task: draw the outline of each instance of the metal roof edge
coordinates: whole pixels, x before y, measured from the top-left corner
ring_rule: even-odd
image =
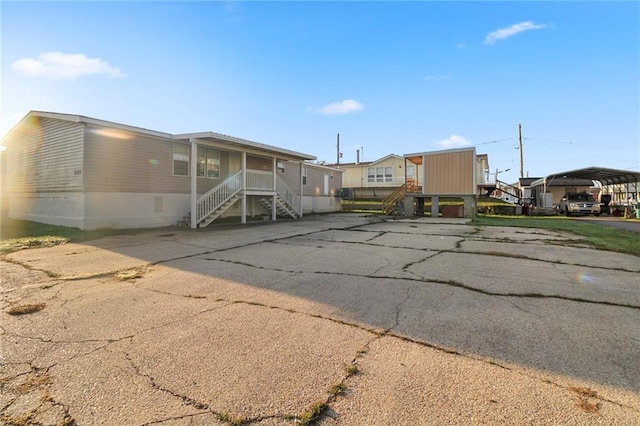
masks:
[[[408,154],[404,154],[404,158],[408,158],[413,157],[425,155],[438,154],[457,152],[472,151],[476,151],[476,147],[466,147],[462,148],[458,148],[442,150],[429,151],[413,153]]]

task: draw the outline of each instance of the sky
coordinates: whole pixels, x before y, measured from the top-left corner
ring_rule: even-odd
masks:
[[[535,177],[592,166],[640,171],[640,2],[418,2],[309,2],[223,1],[173,2],[4,2],[0,4],[1,82],[0,134],[4,134],[30,110],[76,114],[169,133],[216,132],[310,154],[327,163],[337,162],[337,135],[340,134],[341,162],[354,162],[359,149],[361,161],[373,161],[389,154],[404,154],[475,146],[477,153],[487,153],[492,174],[498,171],[501,181],[514,182],[520,177],[519,123],[522,127],[523,176]]]

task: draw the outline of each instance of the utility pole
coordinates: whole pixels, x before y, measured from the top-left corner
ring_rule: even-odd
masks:
[[[340,137],[338,132],[337,137],[337,165],[341,164],[340,163]]]
[[[524,169],[523,164],[523,153],[522,134],[521,129],[522,127],[520,123],[519,125],[519,141],[520,161],[520,178],[524,178],[524,174],[523,169]]]

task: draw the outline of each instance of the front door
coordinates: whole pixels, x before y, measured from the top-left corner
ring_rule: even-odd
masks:
[[[323,192],[325,196],[328,196],[329,194],[330,174],[324,174],[324,192]]]

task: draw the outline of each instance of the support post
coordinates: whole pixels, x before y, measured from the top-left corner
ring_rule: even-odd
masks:
[[[432,202],[431,209],[431,216],[435,218],[439,217],[439,196],[435,195],[431,195],[431,204]]]
[[[272,160],[272,168],[273,172],[272,177],[272,188],[275,193],[272,197],[272,206],[271,217],[272,221],[276,221],[277,213],[277,161],[275,157]]]
[[[190,207],[190,227],[193,229],[197,228],[197,156],[198,146],[195,138],[190,138]]]
[[[302,217],[303,215],[304,202],[303,198],[304,196],[303,175],[304,162],[300,162],[300,190],[299,195],[300,193],[299,202],[299,216]]]
[[[247,175],[246,170],[247,164],[246,157],[246,153],[244,150],[241,157],[242,167],[242,186],[241,209],[241,223],[244,224],[246,223],[247,197],[246,193],[247,185],[247,181],[246,177]]]

